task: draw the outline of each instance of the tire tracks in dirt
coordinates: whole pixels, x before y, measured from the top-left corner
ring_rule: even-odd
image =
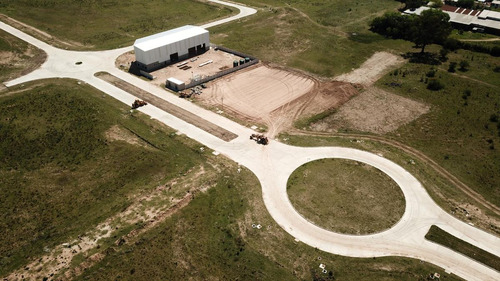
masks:
[[[358,134],[350,134],[338,133],[336,134],[306,131],[304,130],[294,129],[289,132],[291,135],[314,136],[332,137],[355,138],[365,140],[375,141],[395,147],[413,156],[426,164],[464,193],[482,205],[487,209],[495,214],[495,215],[500,216],[500,208],[487,200],[482,196],[445,169],[432,159],[417,149],[401,143],[397,141],[377,136],[370,136]]]

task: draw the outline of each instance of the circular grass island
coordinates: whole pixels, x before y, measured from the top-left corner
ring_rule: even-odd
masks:
[[[290,200],[295,209],[308,220],[318,226],[337,233],[361,235],[379,232],[390,228],[397,223],[404,213],[405,207],[404,195],[399,186],[387,175],[376,168],[360,162],[342,159],[321,159],[303,165],[293,172],[288,181],[287,192]]]

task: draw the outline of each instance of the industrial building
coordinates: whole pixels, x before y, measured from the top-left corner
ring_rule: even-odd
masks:
[[[134,47],[137,67],[141,70],[149,72],[153,71],[175,62],[204,53],[209,47],[209,32],[202,28],[190,25],[174,29],[135,40]]]
[[[454,27],[464,29],[473,30],[481,30],[488,33],[495,34],[500,34],[500,13],[498,12],[487,10],[474,10],[451,6],[447,5],[443,5],[441,8],[442,11],[446,13],[450,16],[450,22]],[[411,14],[420,15],[424,11],[432,8],[428,7],[420,7],[416,9],[412,9],[404,11],[405,14]]]

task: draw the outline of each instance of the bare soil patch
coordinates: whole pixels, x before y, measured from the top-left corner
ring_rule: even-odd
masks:
[[[111,141],[124,141],[130,144],[145,147],[151,147],[148,144],[132,133],[124,129],[117,125],[116,125],[112,127],[107,131],[106,132],[106,138]]]
[[[380,134],[391,132],[408,123],[416,119],[423,114],[429,112],[430,106],[413,100],[396,95],[374,87],[371,87],[346,103],[334,114],[316,123],[310,125],[311,129],[318,131],[336,132],[340,129],[348,129],[358,131],[370,132]]]
[[[377,52],[375,54],[362,64],[360,68],[356,69],[349,73],[340,75],[334,78],[335,80],[358,84],[361,84],[365,86],[370,86],[383,76],[388,70],[404,63],[404,59],[399,56],[386,52]]]
[[[199,98],[205,104],[209,106],[216,106],[233,113],[242,119],[265,124],[268,128],[267,136],[272,137],[291,126],[295,120],[301,116],[318,113],[341,104],[357,93],[356,89],[353,85],[341,82],[322,82],[303,74],[259,64],[245,70],[231,74],[209,83],[207,88]]]
[[[123,90],[128,92],[141,99],[189,123],[194,125],[223,140],[228,141],[235,139],[237,135],[192,113],[166,101],[166,100],[160,98],[131,84],[120,79],[108,73],[99,73],[95,75]]]
[[[230,107],[247,116],[256,117],[269,114],[280,107],[291,102],[312,90],[315,85],[314,80],[285,71],[261,65],[220,79],[211,85],[209,89],[204,91],[203,98],[209,101],[223,101],[224,105]]]

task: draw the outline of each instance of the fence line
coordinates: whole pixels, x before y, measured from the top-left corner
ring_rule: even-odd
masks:
[[[214,46],[215,51],[216,50],[220,50],[225,52],[230,53],[243,58],[249,58],[250,62],[242,64],[232,68],[223,70],[213,75],[205,77],[197,81],[192,81],[185,86],[187,90],[187,88],[191,88],[210,81],[221,77],[237,71],[256,64],[260,61],[258,59],[254,57],[225,47],[219,46]]]

